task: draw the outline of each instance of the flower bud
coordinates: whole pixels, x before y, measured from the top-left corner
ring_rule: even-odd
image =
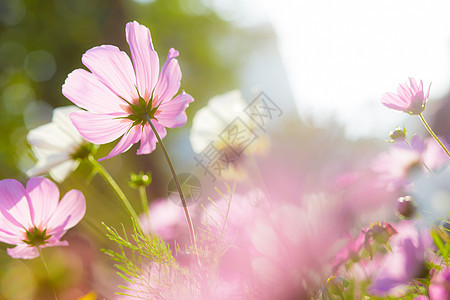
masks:
[[[411,196],[404,196],[406,197],[401,197],[398,199],[397,208],[397,212],[400,216],[401,217],[406,219],[410,219],[414,217],[416,211],[416,207]]]
[[[140,174],[132,173],[131,173],[130,177],[129,186],[133,188],[137,189],[142,186],[146,186],[150,185],[152,181],[152,177],[151,172],[145,173],[142,172],[142,171],[138,173]]]
[[[398,127],[393,131],[391,131],[389,136],[390,136],[392,142],[404,141],[406,138],[406,130],[403,126],[403,129],[402,129]]]

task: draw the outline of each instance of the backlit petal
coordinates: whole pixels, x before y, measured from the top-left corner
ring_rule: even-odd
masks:
[[[58,204],[59,198],[59,190],[55,183],[48,179],[40,177],[35,177],[30,179],[27,183],[26,190],[29,196],[32,205],[34,210],[34,223],[38,228],[42,229],[46,228],[47,220],[53,215],[56,208]]]
[[[48,222],[48,228],[56,228],[64,224],[62,230],[66,230],[76,225],[84,216],[86,209],[86,203],[85,198],[81,191],[73,189],[66,193],[58,205]]]
[[[35,247],[28,246],[28,245],[23,243],[13,248],[7,248],[7,252],[10,256],[14,258],[27,259],[32,259],[38,257],[39,255],[38,249]]]
[[[91,72],[96,75],[98,79],[117,95],[129,101],[133,99],[137,98],[136,86],[136,81],[135,76],[131,62],[127,54],[114,46],[108,45],[102,45],[89,50],[83,55],[82,60],[83,64],[88,67]],[[97,99],[93,99],[90,101],[97,101]]]
[[[69,74],[62,88],[63,95],[78,106],[92,112],[101,113],[113,113],[122,111],[119,105],[127,103],[121,99],[103,83],[99,80],[97,76],[83,69],[78,69]],[[130,87],[127,86],[127,92]]]
[[[154,93],[154,97],[158,95],[158,104],[169,100],[173,98],[178,91],[180,86],[181,74],[180,68],[178,62],[176,58],[179,54],[177,50],[170,48],[168,56],[166,62],[162,68],[160,76],[156,85]]]
[[[12,223],[19,227],[21,226],[27,229],[33,226],[33,222],[32,221],[34,214],[32,207],[29,202],[25,189],[21,183],[16,180],[12,179],[5,179],[0,181],[0,213]]]
[[[49,173],[54,180],[58,182],[63,182],[66,177],[74,171],[76,170],[79,165],[80,161],[78,160],[71,160],[73,159],[66,161],[61,163],[54,167],[49,171]]]
[[[131,125],[131,120],[119,119],[121,116],[102,114],[96,114],[85,111],[71,113],[71,118],[75,126],[83,137],[87,140],[95,144],[104,144],[115,140],[125,133]]]
[[[169,101],[161,103],[159,110],[160,111],[156,116],[158,122],[166,127],[172,128],[182,126],[186,123],[187,119],[186,115],[185,110],[194,99],[190,95],[183,92],[183,93]]]
[[[157,80],[159,71],[159,59],[157,54],[153,48],[151,37],[149,29],[135,21],[127,23],[126,28],[126,39],[129,45],[137,81],[137,85],[139,92],[142,97],[146,97],[146,94],[151,95]]]
[[[137,151],[137,155],[148,154],[155,150],[157,139],[153,132],[151,128],[147,123],[146,125],[141,136],[141,140],[139,149]],[[156,120],[152,120],[152,123],[156,129],[161,139],[162,139],[166,136],[167,132],[164,127],[165,126],[160,125]]]
[[[102,160],[107,159],[122,153],[128,150],[132,145],[138,141],[139,141],[141,134],[141,126],[137,125],[130,129],[129,132],[124,135],[118,143],[109,154],[105,157],[98,161]]]

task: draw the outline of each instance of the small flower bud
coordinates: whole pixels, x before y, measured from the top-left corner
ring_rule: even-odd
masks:
[[[329,294],[333,295],[342,296],[344,291],[345,286],[348,285],[348,281],[341,277],[330,276],[327,280],[326,288],[327,288]]]
[[[142,186],[146,186],[150,185],[152,181],[152,177],[151,172],[145,173],[142,172],[142,171],[138,173],[140,174],[132,173],[131,173],[130,177],[129,186],[133,188],[137,189]]]
[[[391,131],[389,137],[390,135],[391,141],[391,142],[395,142],[404,141],[406,138],[406,130],[403,126],[403,129],[402,129],[398,127],[393,131]]]
[[[416,211],[416,207],[411,196],[404,196],[406,197],[401,197],[398,199],[397,208],[397,212],[400,216],[401,217],[406,219],[410,219],[414,216]]]
[[[388,241],[390,237],[396,233],[397,233],[395,229],[388,223],[384,222],[382,223],[378,222],[376,223],[371,225],[370,230],[373,240],[379,244],[384,244]]]

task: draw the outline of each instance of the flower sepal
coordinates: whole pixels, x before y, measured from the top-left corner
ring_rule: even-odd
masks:
[[[42,231],[35,226],[35,227],[30,229],[26,231],[26,234],[27,238],[22,241],[30,246],[33,246],[38,247],[43,245],[46,244],[49,239],[50,239],[51,235],[47,235],[47,228]]]

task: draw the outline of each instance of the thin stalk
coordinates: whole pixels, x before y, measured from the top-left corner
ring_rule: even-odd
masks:
[[[47,263],[46,262],[41,249],[38,245],[37,249],[38,248],[39,253],[41,260],[42,261],[48,277],[51,285],[50,277],[50,274]],[[54,299],[57,300],[57,295],[55,290],[52,284],[52,287],[51,287]]]
[[[138,189],[141,202],[144,213],[147,220],[147,224],[150,226],[149,207],[146,189],[146,186],[144,185],[140,185]]]
[[[422,122],[425,127],[430,134],[438,143],[450,159],[450,153],[444,145],[439,139],[428,124],[422,114],[420,114],[418,115]]]
[[[436,176],[437,177],[436,175],[428,165],[421,159],[421,162],[423,166],[427,169],[432,176]],[[406,143],[412,151],[415,151],[409,142],[405,141]]]
[[[91,155],[89,155],[88,159],[95,171],[99,173],[111,187],[122,202],[122,203],[131,217],[137,222],[139,222],[139,218],[128,199],[127,198],[121,189],[112,177],[102,165]]]
[[[150,119],[148,115],[146,115],[146,118],[162,149],[165,157],[168,164],[177,188],[180,197],[182,202],[185,215],[187,220],[191,243],[194,247],[198,256],[197,244],[195,232],[192,220],[185,199],[183,192],[169,155],[164,144],[161,139]]]

